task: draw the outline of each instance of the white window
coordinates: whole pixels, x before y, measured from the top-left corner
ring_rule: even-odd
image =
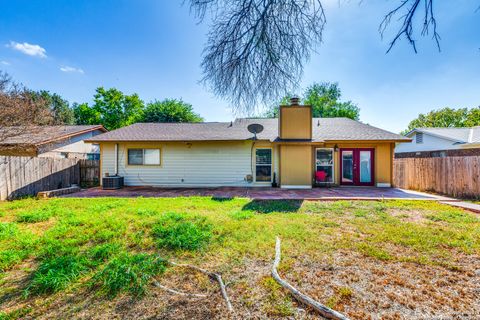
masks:
[[[416,143],[419,144],[423,143],[423,133],[419,132],[417,132],[415,136],[416,140]]]
[[[272,182],[272,149],[268,148],[263,149],[256,149],[255,178],[255,182]]]
[[[160,159],[160,149],[128,149],[128,165],[159,165],[161,164]]]
[[[316,183],[323,184],[330,183],[334,183],[334,150],[330,148],[317,148],[316,151],[316,158],[315,179]]]

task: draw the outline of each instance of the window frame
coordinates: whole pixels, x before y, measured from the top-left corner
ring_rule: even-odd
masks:
[[[127,147],[126,162],[126,166],[129,167],[162,167],[163,163],[162,158],[163,152],[162,148],[158,147],[129,147],[128,149]],[[159,164],[145,164],[145,150],[158,150],[159,152]],[[130,150],[142,150],[142,164],[130,164],[129,159],[129,154]]]
[[[323,166],[330,166],[332,169],[332,181],[330,182],[317,182],[315,176],[314,177],[315,184],[327,185],[328,184],[335,184],[335,178],[336,174],[335,165],[335,149],[332,147],[322,147],[318,148],[315,148],[314,168],[314,176],[317,170],[317,151],[320,150],[327,150],[331,151],[332,155],[332,164],[326,165],[320,165]]]
[[[273,181],[274,170],[274,166],[273,165],[274,161],[273,156],[274,158],[273,148],[271,147],[257,147],[256,149],[255,147],[254,162],[254,179],[255,183],[271,184]],[[270,180],[268,181],[257,181],[257,166],[263,166],[265,167],[270,166],[271,170],[270,171]],[[271,155],[270,160],[270,164],[257,164],[257,158],[256,154],[257,150],[270,150]]]

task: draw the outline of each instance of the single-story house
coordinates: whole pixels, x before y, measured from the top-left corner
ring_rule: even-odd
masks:
[[[88,143],[83,141],[94,137],[107,131],[102,125],[59,125],[57,126],[42,126],[20,127],[0,127],[0,155],[11,156],[45,157],[64,158],[99,159],[100,153],[98,144]]]
[[[418,156],[428,156],[463,155],[480,154],[479,150],[480,146],[480,127],[473,127],[469,128],[417,128],[404,135],[412,141],[398,144],[395,149],[395,157]]]
[[[280,106],[279,118],[244,118],[229,122],[191,123],[138,123],[102,134],[86,140],[100,145],[101,159],[101,175],[119,175],[124,177],[125,185],[134,186],[192,187],[237,186],[265,186],[278,185],[283,188],[310,188],[316,185],[348,185],[390,187],[392,183],[393,155],[395,143],[409,141],[410,139],[360,122],[345,118],[312,118],[312,107],[299,105],[292,99],[292,105]]]

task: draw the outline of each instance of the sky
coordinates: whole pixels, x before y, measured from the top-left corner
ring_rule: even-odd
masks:
[[[6,71],[17,81],[34,90],[45,89],[59,94],[71,102],[90,102],[97,87],[114,87],[127,94],[138,93],[144,101],[180,98],[192,104],[195,110],[208,121],[230,121],[236,117],[227,102],[214,96],[200,81],[202,77],[201,60],[209,23],[199,24],[181,0],[48,0],[0,0],[0,70]],[[404,40],[386,54],[394,26],[383,41],[377,31],[383,16],[401,0],[324,0],[327,22],[323,42],[319,44],[306,65],[299,92],[314,82],[338,82],[342,91],[342,100],[351,100],[360,107],[360,121],[394,132],[401,132],[418,114],[443,107],[480,107],[480,13],[478,0],[446,1],[435,0],[441,43],[440,53],[431,38],[418,36],[418,54]]]

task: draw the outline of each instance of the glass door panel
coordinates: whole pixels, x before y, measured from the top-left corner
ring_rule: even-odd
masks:
[[[333,160],[334,156],[333,153],[333,149],[328,149],[316,149],[316,158],[315,179],[316,183],[322,184],[329,183],[333,183],[334,179],[334,169],[333,171],[334,165]]]
[[[354,172],[353,151],[351,150],[342,150],[342,154],[341,158],[342,164],[342,171],[341,182],[344,183],[348,184],[350,183],[354,183]]]
[[[359,178],[361,184],[367,183],[367,184],[372,182],[372,167],[371,163],[372,157],[372,152],[369,150],[366,151],[362,150],[359,153],[359,169],[360,167],[359,174]]]

